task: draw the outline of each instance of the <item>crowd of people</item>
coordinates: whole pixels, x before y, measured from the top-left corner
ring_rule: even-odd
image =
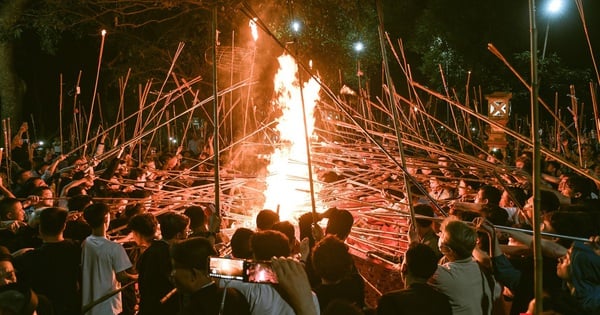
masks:
[[[151,155],[141,162],[134,159],[141,152],[122,152],[108,160],[97,160],[104,150],[105,136],[100,136],[91,156],[67,156],[48,150],[26,150],[22,138],[28,127],[24,125],[12,141],[10,164],[4,162],[0,184],[0,268],[0,314],[21,314],[183,314],[512,314],[531,313],[534,306],[532,236],[521,230],[531,230],[533,197],[531,183],[532,165],[529,153],[517,157],[509,171],[499,174],[485,171],[508,163],[496,151],[482,156],[478,167],[470,167],[453,160],[452,156],[426,154],[412,156],[407,172],[417,181],[407,186],[414,204],[408,205],[408,194],[385,188],[384,183],[399,182],[401,177],[388,171],[369,183],[375,187],[380,184],[391,209],[406,213],[411,207],[418,218],[407,227],[408,245],[400,263],[390,268],[402,275],[405,289],[384,293],[375,305],[365,301],[365,284],[347,244],[356,216],[349,210],[332,208],[322,213],[310,212],[298,217],[298,226],[280,219],[277,212],[265,209],[256,216],[256,229],[238,227],[230,236],[219,232],[224,223],[218,210],[206,204],[189,205],[182,209],[148,210],[145,204],[174,184],[164,185],[177,169],[190,169],[186,157],[206,162],[194,166],[195,170],[210,173],[212,166],[205,161],[212,155],[210,146]],[[580,173],[567,170],[558,161],[546,160],[543,169],[544,188],[541,192],[542,230],[554,234],[543,239],[544,293],[543,308],[551,314],[600,314],[600,241],[599,190],[599,185]],[[217,256],[235,260],[269,262],[277,276],[277,284],[211,277],[209,258]],[[584,160],[590,174],[600,171],[600,156],[592,145],[586,145],[582,157],[564,152],[566,159]],[[361,167],[334,162],[336,167],[318,175],[323,182],[338,182]],[[325,229],[318,223],[326,219]]]

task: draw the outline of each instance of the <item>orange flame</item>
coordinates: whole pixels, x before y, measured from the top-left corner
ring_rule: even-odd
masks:
[[[249,21],[249,25],[251,29],[252,36],[255,42],[257,41],[258,37],[258,32],[256,22],[257,18],[254,18]]]
[[[284,54],[278,58],[280,67],[275,77],[275,88],[278,98],[273,101],[273,105],[281,109],[282,115],[278,120],[277,130],[280,134],[279,143],[271,157],[271,161],[268,167],[269,174],[266,180],[267,188],[264,194],[266,199],[264,208],[275,210],[279,208],[280,220],[288,220],[293,218],[294,213],[310,211],[311,207],[310,189],[308,179],[307,157],[302,108],[302,96],[304,101],[307,123],[307,134],[312,135],[314,128],[314,109],[319,97],[320,85],[313,79],[303,84],[302,90],[297,76],[298,66],[292,57]],[[315,191],[319,188],[315,186]]]

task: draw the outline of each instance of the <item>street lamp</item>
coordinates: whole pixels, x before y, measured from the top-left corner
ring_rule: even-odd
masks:
[[[544,44],[541,59],[544,60],[545,56],[548,38],[550,20],[551,16],[554,16],[560,14],[564,6],[563,0],[550,0],[546,8],[546,11],[548,15],[545,36]]]

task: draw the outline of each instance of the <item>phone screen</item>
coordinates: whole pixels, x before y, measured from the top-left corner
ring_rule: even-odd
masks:
[[[270,262],[266,261],[247,261],[245,266],[246,280],[247,282],[258,283],[278,283],[277,276],[273,270]]]
[[[209,257],[209,276],[217,278],[239,280],[244,281],[244,260],[240,259],[232,259],[216,257]]]

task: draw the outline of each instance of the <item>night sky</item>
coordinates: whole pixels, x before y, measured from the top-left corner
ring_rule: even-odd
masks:
[[[50,55],[41,51],[36,36],[24,36],[17,46],[16,68],[28,87],[24,107],[24,118],[30,121],[32,116],[35,121],[37,138],[49,138],[57,135],[59,107],[58,103],[59,83],[59,75],[63,73],[63,84],[64,108],[72,108],[74,87],[78,72],[83,70],[82,89],[92,90],[95,77],[100,41],[100,35],[91,34],[79,39],[66,36],[60,43],[56,54]],[[547,54],[557,52],[565,63],[574,67],[593,68],[581,21],[574,1],[565,1],[566,5],[562,13],[551,18],[547,48]],[[598,52],[600,48],[600,1],[583,1],[590,37],[596,51],[596,58],[600,60]],[[515,8],[522,11],[522,21],[503,21],[511,24],[511,30],[505,34],[513,37],[524,45],[529,33],[527,1],[515,1]],[[538,17],[538,29],[539,49],[542,50],[547,21],[547,17],[542,14]],[[546,1],[538,1],[538,11],[544,13]],[[82,102],[91,103],[91,95],[88,95]],[[71,116],[73,112],[65,111],[62,116]],[[111,46],[110,33],[105,44]],[[486,50],[482,49],[481,54],[490,54]],[[13,130],[18,125],[13,119]]]

